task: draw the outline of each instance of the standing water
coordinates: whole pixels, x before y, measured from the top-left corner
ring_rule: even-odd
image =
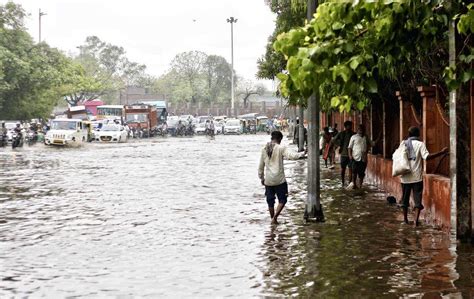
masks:
[[[90,144],[80,149],[49,148],[39,145],[16,150],[5,149],[0,154],[0,296],[66,297],[77,296],[223,297],[288,296],[313,297],[390,297],[455,294],[470,297],[474,296],[473,272],[474,256],[470,247],[455,247],[442,232],[427,227],[415,230],[401,224],[397,208],[386,205],[383,193],[369,187],[359,192],[340,191],[336,172],[323,171],[323,203],[328,221],[323,224],[304,225],[302,218],[305,196],[305,161],[287,162],[287,171],[291,191],[288,208],[283,211],[279,226],[271,226],[264,198],[264,191],[257,177],[258,153],[269,136],[218,136],[213,142],[203,138],[155,139],[116,145]]]

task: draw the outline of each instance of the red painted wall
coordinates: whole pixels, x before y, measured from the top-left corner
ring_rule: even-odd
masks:
[[[422,218],[429,223],[446,230],[450,230],[450,182],[449,178],[438,175],[428,174],[424,176],[424,183],[423,204],[425,208],[422,212]],[[398,203],[401,198],[401,185],[398,177],[392,177],[392,161],[379,156],[369,155],[367,173],[367,181],[379,187],[397,198]]]

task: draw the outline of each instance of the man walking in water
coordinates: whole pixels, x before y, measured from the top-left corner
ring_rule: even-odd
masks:
[[[346,168],[349,167],[349,182],[352,182],[352,167],[351,162],[349,157],[348,148],[350,141],[351,137],[355,134],[352,130],[352,122],[347,120],[344,124],[344,131],[340,132],[334,137],[333,141],[339,148],[340,157],[341,173],[342,187],[346,186],[345,185],[345,176]]]
[[[278,224],[277,219],[284,207],[287,201],[288,191],[288,187],[284,171],[284,166],[283,162],[284,158],[291,160],[297,160],[305,157],[305,153],[299,153],[291,151],[285,146],[280,144],[283,138],[283,134],[279,131],[273,131],[271,134],[271,141],[262,149],[258,172],[259,177],[266,190],[265,194],[269,209],[270,215],[272,219],[272,224]],[[275,199],[277,195],[279,204],[278,203],[276,213],[274,209]]]
[[[420,135],[420,131],[418,127],[409,127],[409,138],[403,141],[407,149],[408,158],[410,162],[411,170],[410,172],[401,176],[402,196],[402,203],[404,219],[404,223],[408,224],[408,211],[411,192],[413,191],[415,217],[414,226],[418,226],[420,213],[424,208],[422,204],[423,184],[423,165],[422,160],[430,160],[448,153],[448,148],[445,148],[434,154],[430,154],[427,149],[425,144],[419,140]]]
[[[347,188],[349,189],[351,188],[356,189],[362,187],[363,182],[365,175],[365,171],[367,167],[367,160],[368,152],[371,147],[375,146],[379,139],[372,141],[365,133],[365,126],[361,124],[358,126],[357,133],[352,136],[349,143],[348,150],[349,158],[351,162],[352,170],[352,181]],[[359,181],[356,181],[358,177]]]

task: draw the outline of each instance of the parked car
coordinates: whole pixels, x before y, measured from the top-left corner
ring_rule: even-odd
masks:
[[[206,123],[199,123],[196,125],[195,132],[198,135],[204,135],[205,133],[206,127]]]
[[[211,117],[209,116],[198,116],[196,119],[196,123],[205,123],[206,121],[211,119]]]
[[[127,142],[128,138],[128,133],[124,126],[116,124],[108,124],[104,126],[103,126],[101,130],[95,133],[95,140],[101,142]]]
[[[82,120],[78,119],[56,119],[51,121],[51,129],[47,133],[44,141],[46,145],[79,146],[86,142],[88,137],[88,129],[84,125]]]
[[[224,128],[224,133],[225,135],[230,134],[235,134],[240,135],[242,132],[242,128],[241,121],[238,119],[230,119],[226,121]]]

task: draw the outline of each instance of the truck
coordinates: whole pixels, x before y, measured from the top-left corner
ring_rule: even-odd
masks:
[[[141,104],[135,104],[131,105],[125,105],[125,121],[128,126],[133,133],[134,137],[138,136],[141,137],[152,137],[156,135],[158,131],[158,121],[157,108],[151,105]]]
[[[166,101],[160,100],[139,100],[135,103],[137,104],[154,106],[157,110],[158,125],[160,125],[166,122],[168,114],[167,109],[167,105]]]
[[[70,107],[67,111],[67,118],[70,119],[74,119],[89,120],[88,114],[85,106],[81,105],[82,106],[78,106]]]

